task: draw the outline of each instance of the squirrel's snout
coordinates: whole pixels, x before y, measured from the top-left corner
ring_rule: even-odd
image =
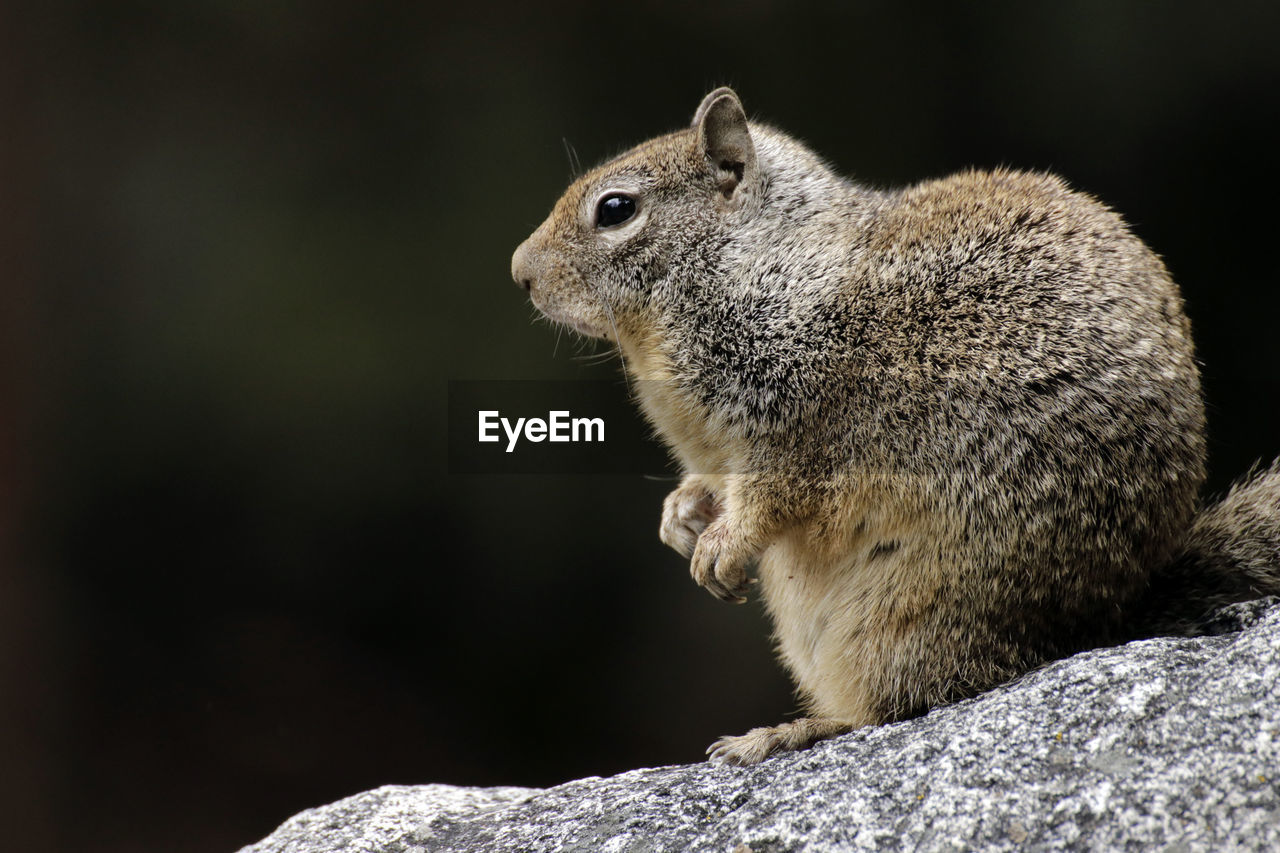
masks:
[[[526,240],[513,252],[511,268],[512,277],[516,284],[527,292],[531,291],[534,279],[533,271],[529,256],[528,241]]]

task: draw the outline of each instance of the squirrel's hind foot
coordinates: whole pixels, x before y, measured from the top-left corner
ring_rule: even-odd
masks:
[[[721,737],[706,750],[712,762],[744,766],[758,763],[774,753],[804,748],[817,741],[848,732],[855,728],[851,724],[828,718],[803,718],[777,726],[756,728],[743,735]]]

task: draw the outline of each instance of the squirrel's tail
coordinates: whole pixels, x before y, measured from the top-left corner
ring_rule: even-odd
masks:
[[[1172,562],[1153,574],[1142,625],[1146,636],[1203,633],[1207,613],[1220,606],[1270,595],[1280,595],[1280,458],[1268,468],[1254,471],[1234,485],[1222,500],[1202,510],[1193,521],[1186,538]]]

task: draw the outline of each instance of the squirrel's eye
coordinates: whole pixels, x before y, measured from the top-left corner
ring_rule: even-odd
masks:
[[[628,196],[621,194],[610,194],[600,201],[597,212],[596,227],[601,228],[617,225],[630,219],[636,213],[636,205],[635,200]]]

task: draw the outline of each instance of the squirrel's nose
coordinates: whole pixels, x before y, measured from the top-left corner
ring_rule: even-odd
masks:
[[[533,271],[530,257],[529,241],[525,240],[513,253],[511,267],[512,277],[516,284],[527,292],[531,291],[534,279]]]

